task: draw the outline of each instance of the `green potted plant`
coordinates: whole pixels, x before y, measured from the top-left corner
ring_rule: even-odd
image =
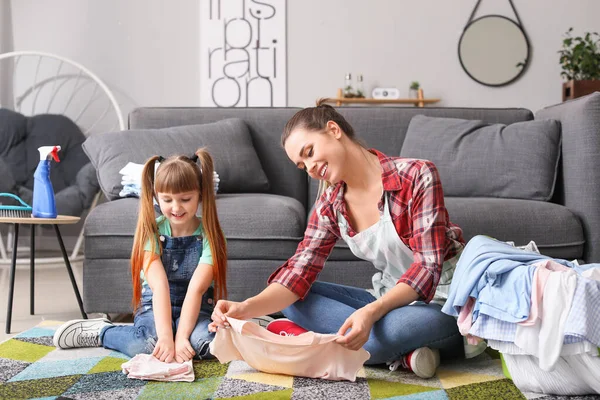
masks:
[[[596,32],[587,32],[582,36],[572,37],[573,28],[571,27],[566,33],[562,45],[562,49],[558,52],[560,55],[560,62],[562,69],[561,76],[567,80],[563,84],[563,101],[583,96],[596,91],[600,91],[600,35]]]
[[[412,81],[409,87],[409,98],[417,98],[418,96],[418,91],[420,87],[420,85],[418,81]]]

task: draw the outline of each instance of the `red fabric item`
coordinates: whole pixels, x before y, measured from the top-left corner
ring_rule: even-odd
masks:
[[[283,336],[296,336],[305,333],[309,331],[305,329],[286,318],[281,319],[277,319],[271,322],[267,325],[266,329],[271,332]]]

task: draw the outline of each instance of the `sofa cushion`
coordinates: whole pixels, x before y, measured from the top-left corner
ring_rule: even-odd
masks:
[[[300,202],[290,197],[268,194],[225,194],[217,196],[217,208],[220,222],[228,243],[228,259],[260,259],[284,260],[292,256],[303,235],[306,222],[306,212]],[[125,198],[101,204],[91,211],[85,222],[85,254],[88,259],[130,258],[133,242],[133,237],[137,220],[139,202],[138,198]]]
[[[417,115],[411,120],[400,155],[404,157],[427,159],[433,161],[439,171],[446,196],[517,198],[547,201],[552,197],[558,169],[561,140],[560,123],[554,120],[517,122],[509,125],[499,124],[489,124],[482,121],[447,118],[436,118]]]
[[[476,235],[487,235],[505,241],[512,241],[519,245],[524,245],[534,240],[543,254],[553,257],[572,259],[582,258],[585,240],[583,234],[583,228],[578,218],[564,206],[547,202],[515,199],[446,197],[445,202],[451,221],[461,227],[466,242]],[[327,260],[344,261],[357,260],[344,241],[340,240]],[[519,225],[519,229],[514,228]]]
[[[8,179],[14,180],[17,184],[28,189],[33,189],[34,181],[34,173],[40,159],[38,147],[52,145],[60,145],[61,149],[59,153],[60,163],[52,162],[50,177],[55,194],[75,183],[78,171],[89,162],[81,146],[86,138],[79,127],[70,119],[63,115],[43,114],[27,117],[17,112],[6,109],[0,109],[0,156],[3,160],[4,167],[10,168],[11,175]]]
[[[446,197],[445,202],[451,221],[461,227],[466,242],[476,235],[487,235],[503,241],[513,241],[517,245],[524,245],[532,240],[536,242],[541,253],[553,257],[572,259],[582,258],[585,241],[583,230],[580,220],[567,208],[561,205],[547,202],[515,199],[481,198],[470,198]]]
[[[91,136],[82,145],[98,172],[98,179],[105,195],[112,200],[117,199],[122,188],[120,171],[128,162],[143,163],[152,156],[157,154],[165,157],[176,154],[192,155],[200,147],[206,147],[214,159],[215,169],[220,177],[219,191],[225,193],[266,192],[269,188],[269,182],[253,146],[247,125],[241,119],[233,118],[207,124],[182,126],[159,129],[145,129],[117,132]]]

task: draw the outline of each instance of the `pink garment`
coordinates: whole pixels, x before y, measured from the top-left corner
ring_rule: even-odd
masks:
[[[457,324],[461,335],[466,336],[467,344],[473,346],[477,346],[483,339],[468,333],[472,326],[472,311],[476,301],[474,297],[469,297],[465,305],[462,307],[457,320]]]
[[[518,323],[519,325],[528,326],[534,326],[537,320],[542,318],[542,312],[541,307],[544,290],[548,278],[553,271],[567,271],[571,269],[553,260],[546,260],[532,265],[537,268],[534,272],[532,285],[531,298],[531,304],[529,317],[525,320]]]
[[[333,380],[346,380],[355,381],[356,375],[364,363],[371,355],[362,348],[357,351],[348,350],[334,341],[340,335],[326,334],[319,334],[311,331],[297,336],[281,336],[268,331],[256,324],[251,322],[228,318],[231,328],[218,330],[214,339],[210,344],[210,352],[217,357],[222,364],[234,360],[243,360],[257,370],[269,373]]]
[[[583,272],[581,275],[584,277],[595,280],[600,281],[600,267],[594,267],[596,268],[591,268]]]
[[[129,379],[135,379],[161,381],[178,381],[193,382],[195,378],[192,362],[192,360],[182,363],[170,363],[162,362],[153,356],[148,354],[139,354],[121,365],[124,374],[127,374]]]
[[[457,320],[457,324],[460,332],[462,336],[467,336],[471,328],[472,324],[472,311],[475,304],[475,298],[469,297],[465,305],[462,307]]]

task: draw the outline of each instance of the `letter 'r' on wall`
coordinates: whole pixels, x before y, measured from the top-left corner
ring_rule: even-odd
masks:
[[[287,105],[287,73],[286,0],[200,0],[200,107],[283,107]]]

